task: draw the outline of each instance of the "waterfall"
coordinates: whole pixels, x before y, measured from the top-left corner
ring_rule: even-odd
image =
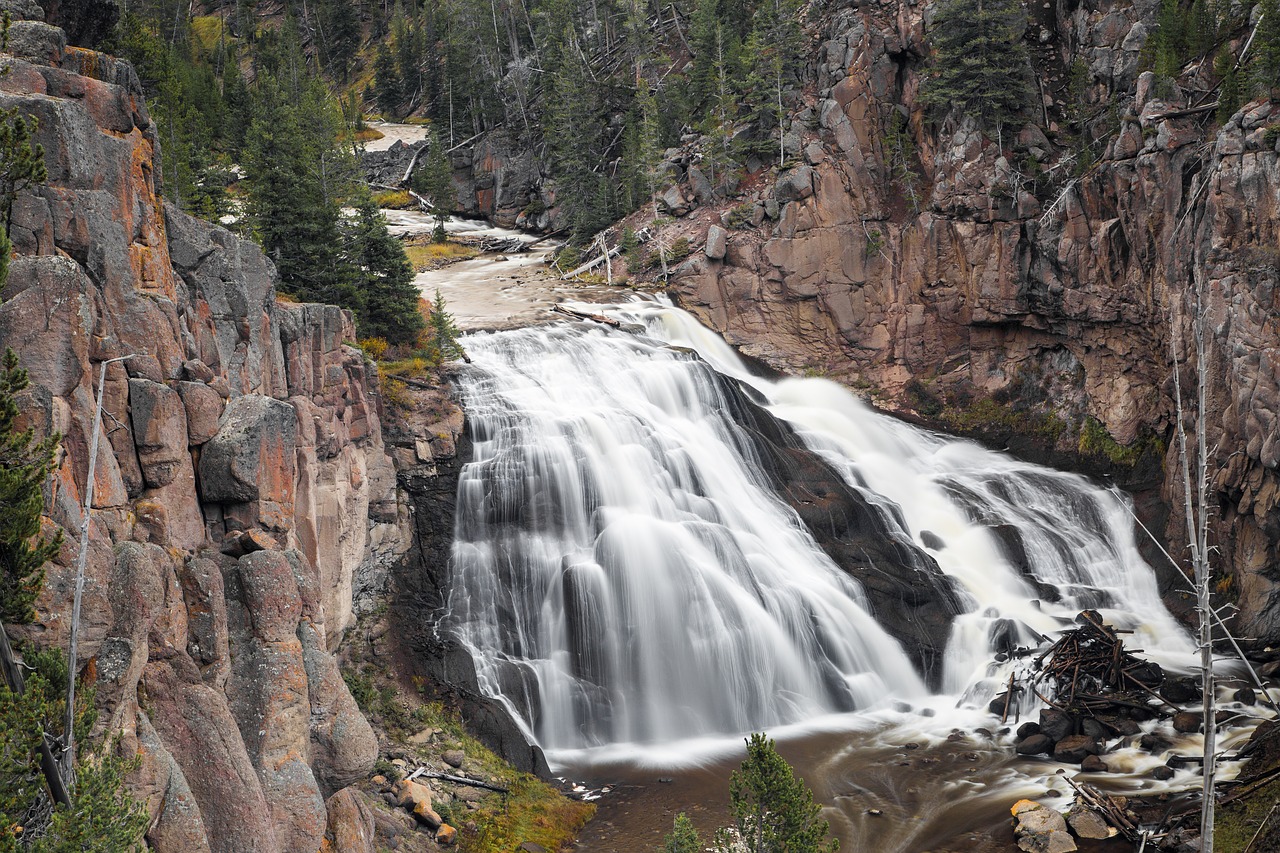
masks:
[[[951,619],[939,690],[981,703],[995,690],[994,655],[1059,630],[1083,607],[1099,608],[1109,620],[1136,632],[1140,647],[1176,658],[1189,654],[1191,643],[1160,604],[1152,571],[1137,554],[1128,507],[1120,496],[1073,475],[1043,469],[879,415],[837,384],[818,379],[766,380],[751,374],[731,348],[683,312],[654,302],[609,307],[637,333],[573,324],[468,336],[465,344],[474,363],[459,378],[475,454],[460,476],[447,625],[472,653],[482,689],[506,704],[531,737],[548,750],[610,744],[652,744],[798,724],[828,715],[926,701],[931,693],[909,653],[871,613],[932,572],[951,579],[959,612]],[[798,438],[870,508],[871,540],[890,543],[888,551],[858,550],[868,578],[906,577],[878,599],[833,558],[831,546],[815,539],[813,520],[779,495],[776,460],[743,413],[743,393]]]

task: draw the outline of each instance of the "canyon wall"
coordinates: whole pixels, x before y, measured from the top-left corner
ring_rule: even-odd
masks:
[[[16,350],[32,381],[20,400],[25,425],[64,437],[47,498],[46,530],[67,532],[63,550],[49,567],[36,622],[10,632],[39,646],[66,647],[83,505],[87,489],[99,370],[106,363],[101,434],[95,467],[78,665],[96,683],[100,730],[117,734],[113,748],[142,760],[129,781],[152,817],[147,839],[157,851],[312,852],[337,838],[372,838],[344,824],[354,819],[342,789],[368,774],[379,752],[376,736],[352,699],[331,652],[363,603],[358,590],[378,589],[409,545],[408,509],[397,502],[394,467],[381,436],[376,372],[353,346],[352,318],[335,307],[292,303],[277,297],[274,267],[255,245],[163,204],[159,191],[157,136],[132,67],[109,56],[68,47],[62,31],[39,20],[17,20],[11,28],[0,86],[0,105],[35,117],[49,172],[47,182],[19,194],[10,225],[16,254],[0,308],[0,344]],[[38,6],[6,2],[16,17],[40,18]],[[372,851],[368,842],[328,849]]]
[[[1157,3],[1031,4],[1028,36],[1040,99],[1030,124],[985,133],[971,119],[940,121],[918,102],[930,6],[896,2],[867,3],[809,17],[820,44],[808,90],[791,92],[794,120],[784,142],[792,164],[774,180],[768,171],[747,174],[739,196],[713,196],[695,150],[669,149],[665,166],[680,179],[663,197],[674,226],[704,249],[674,271],[671,286],[681,303],[747,353],[789,373],[816,372],[867,390],[879,405],[951,431],[989,432],[1002,419],[1005,433],[1028,433],[1060,461],[1070,455],[1124,478],[1145,453],[1167,507],[1183,504],[1176,453],[1171,352],[1176,351],[1188,406],[1194,379],[1193,317],[1203,311],[1210,329],[1208,426],[1216,535],[1221,547],[1221,590],[1242,607],[1236,632],[1267,644],[1280,640],[1280,448],[1275,419],[1280,400],[1277,206],[1280,201],[1279,106],[1255,101],[1217,129],[1207,95],[1189,98],[1139,69]],[[1099,161],[1088,169],[1076,161],[1068,120],[1082,109],[1090,115]],[[1182,515],[1173,511],[1162,531],[1179,555],[1186,535]],[[1087,86],[1075,92],[1069,84],[1073,59],[1086,70]],[[1183,81],[1206,86],[1193,67]]]

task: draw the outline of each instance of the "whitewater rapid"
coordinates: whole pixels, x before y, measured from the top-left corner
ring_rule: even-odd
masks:
[[[696,744],[733,743],[744,731],[868,727],[885,716],[923,711],[945,727],[959,709],[984,709],[1013,664],[995,662],[999,650],[1040,644],[1088,606],[1134,634],[1133,645],[1175,670],[1190,665],[1192,642],[1161,604],[1153,572],[1137,552],[1130,508],[1123,497],[1075,475],[1052,471],[899,422],[873,410],[846,389],[823,379],[770,380],[752,374],[729,346],[683,311],[655,302],[590,307],[623,321],[624,330],[572,323],[466,337],[472,364],[459,378],[475,454],[460,476],[448,626],[472,653],[483,690],[503,703],[549,756],[635,747],[666,760]],[[739,383],[884,514],[887,536],[904,538],[929,555],[955,583],[965,611],[953,620],[940,692],[929,691],[902,648],[874,621],[862,590],[819,547],[794,512],[771,491],[749,439],[725,400],[724,381]]]

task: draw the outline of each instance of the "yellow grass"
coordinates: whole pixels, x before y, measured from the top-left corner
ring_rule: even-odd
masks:
[[[374,194],[374,202],[379,208],[410,209],[415,207],[416,203],[407,190],[378,192]]]
[[[405,246],[406,254],[414,268],[418,272],[434,269],[456,262],[476,257],[480,252],[477,248],[453,242],[440,243],[412,244]]]

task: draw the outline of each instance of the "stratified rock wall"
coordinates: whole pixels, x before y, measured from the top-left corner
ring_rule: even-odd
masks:
[[[102,727],[121,734],[116,747],[143,760],[130,782],[154,818],[148,839],[157,851],[315,853],[327,832],[364,837],[325,808],[341,788],[368,774],[378,753],[376,737],[350,695],[331,652],[356,615],[353,588],[385,585],[386,568],[408,548],[407,510],[397,504],[394,467],[382,443],[375,374],[354,346],[352,318],[335,307],[277,301],[273,267],[256,246],[162,203],[156,137],[133,69],[109,56],[66,47],[61,31],[39,21],[15,21],[0,83],[0,105],[37,117],[49,181],[19,195],[10,229],[16,253],[0,307],[0,345],[15,348],[32,381],[22,400],[23,419],[40,434],[62,433],[62,449],[50,487],[48,529],[64,528],[67,543],[50,567],[36,622],[17,633],[38,645],[66,646],[99,371],[104,363],[102,439],[97,457],[78,666],[94,661]]]
[[[1060,450],[1086,444],[1080,425],[1096,418],[1117,445],[1166,446],[1164,496],[1171,507],[1183,503],[1172,434],[1171,329],[1180,329],[1179,361],[1194,362],[1189,319],[1202,310],[1210,316],[1209,429],[1218,538],[1242,610],[1237,632],[1269,642],[1280,640],[1280,568],[1280,449],[1275,415],[1280,404],[1277,303],[1280,173],[1274,130],[1280,111],[1268,103],[1248,105],[1214,135],[1212,113],[1190,107],[1176,90],[1164,94],[1138,62],[1157,4],[1105,2],[1029,8],[1033,63],[1041,84],[1036,123],[1003,129],[1003,147],[971,120],[932,123],[918,101],[929,5],[890,2],[840,9],[818,24],[825,38],[815,60],[816,98],[796,93],[796,120],[785,142],[796,164],[767,186],[730,200],[703,199],[719,212],[692,203],[704,181],[693,157],[670,151],[665,166],[680,177],[667,211],[686,215],[695,245],[707,233],[707,248],[677,269],[672,283],[683,305],[748,353],[790,372],[818,371],[857,385],[877,388],[890,405],[912,409],[911,391],[923,389],[943,400],[1012,399],[1061,416]],[[1072,158],[1066,102],[1076,96],[1090,101],[1101,158],[1093,168],[1079,169]],[[1073,94],[1068,82],[1073,61],[1088,69],[1088,87]],[[1186,529],[1175,511],[1166,531],[1177,554]],[[1183,392],[1190,393],[1193,370],[1186,369]],[[1196,284],[1203,284],[1204,305],[1196,305]],[[894,135],[905,120],[906,144]]]

